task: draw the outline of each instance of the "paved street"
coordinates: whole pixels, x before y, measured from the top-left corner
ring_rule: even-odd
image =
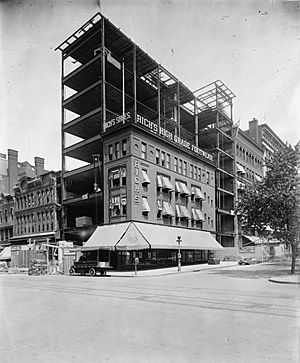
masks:
[[[219,362],[299,362],[300,312],[300,292],[299,285],[276,284],[268,281],[269,265],[262,264],[250,266],[237,266],[229,268],[160,276],[142,277],[105,277],[0,275],[0,309],[1,333],[0,362],[6,362],[140,362]]]

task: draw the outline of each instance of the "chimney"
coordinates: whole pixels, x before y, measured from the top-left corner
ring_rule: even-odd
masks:
[[[9,194],[13,195],[13,186],[17,183],[18,179],[18,151],[12,150],[13,149],[8,149],[8,190]]]
[[[254,140],[254,141],[258,143],[258,120],[254,118],[252,119],[254,120],[249,121],[249,137]]]
[[[44,167],[44,158],[39,157],[35,157],[34,159],[35,165],[35,172],[36,176],[38,176],[44,173],[45,172]]]

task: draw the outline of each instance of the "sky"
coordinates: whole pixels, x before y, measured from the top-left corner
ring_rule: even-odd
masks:
[[[220,78],[236,96],[233,101],[234,122],[240,122],[240,129],[248,129],[248,121],[256,117],[260,123],[266,123],[285,142],[295,145],[300,139],[300,1],[265,1],[206,0],[18,0],[0,0],[0,153],[6,153],[9,148],[19,150],[19,160],[33,163],[35,155],[45,158],[45,167],[49,170],[61,170],[61,53],[54,49],[99,11],[155,60],[162,65],[193,91]]]

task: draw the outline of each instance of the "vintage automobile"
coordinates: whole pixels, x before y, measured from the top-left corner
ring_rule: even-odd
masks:
[[[248,265],[255,264],[259,262],[257,259],[249,257],[250,258],[243,258],[239,260],[238,264],[241,265]]]
[[[29,268],[28,269],[28,275],[41,275],[47,274],[47,263],[45,260],[39,259],[36,259],[32,260]]]
[[[98,272],[101,275],[106,275],[108,269],[114,269],[109,260],[108,262],[107,257],[97,251],[89,251],[84,253],[80,257],[78,261],[74,262],[69,271],[69,275],[72,276],[76,274],[86,275],[87,274],[90,276],[95,276]]]

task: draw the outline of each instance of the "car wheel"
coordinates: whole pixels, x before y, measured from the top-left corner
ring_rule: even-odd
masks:
[[[92,277],[96,275],[96,272],[94,268],[90,268],[89,271],[89,275]]]
[[[75,272],[74,268],[70,268],[69,273],[70,276],[72,276],[76,273]]]
[[[100,274],[103,276],[107,275],[106,274],[106,270],[101,270]]]

